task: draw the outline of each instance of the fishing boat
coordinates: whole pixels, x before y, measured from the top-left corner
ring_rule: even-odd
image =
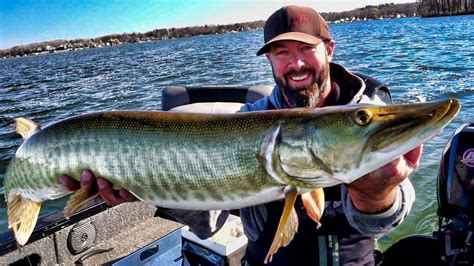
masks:
[[[18,247],[13,234],[8,231],[0,234],[0,264],[70,264],[74,263],[120,265],[148,264],[153,265],[196,265],[200,263],[207,265],[240,265],[246,246],[245,238],[242,234],[229,236],[229,241],[223,240],[201,239],[192,233],[187,227],[169,215],[170,211],[141,202],[124,203],[114,207],[110,207],[100,200],[96,200],[67,219],[59,212],[40,217],[32,235],[26,246]],[[272,86],[205,86],[195,87],[174,86],[164,89],[162,96],[162,110],[213,113],[232,113],[238,111],[245,102],[254,102],[271,93]],[[442,242],[438,236],[411,236],[396,243],[383,254],[378,252],[380,260],[385,257],[384,265],[395,265],[399,263],[399,258],[408,258],[399,254],[416,251],[431,258],[420,256],[416,257],[424,262],[437,260],[439,255],[433,256],[432,248],[440,248],[447,235],[445,229]],[[238,228],[238,211],[234,210],[229,221],[233,229]],[[460,237],[472,234],[472,219]],[[384,84],[378,82],[371,87],[377,89],[387,90]],[[474,134],[473,125],[464,127],[467,133]],[[367,76],[359,74],[367,82],[377,82]],[[447,187],[446,180],[441,187]],[[472,243],[473,236],[468,242]]]

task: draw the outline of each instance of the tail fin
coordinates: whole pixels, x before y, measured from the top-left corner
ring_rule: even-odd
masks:
[[[28,240],[32,233],[37,221],[38,215],[40,211],[41,206],[41,202],[36,202],[29,199],[24,198],[17,194],[11,198],[9,200],[7,204],[8,212],[8,227],[12,229],[14,233],[16,239],[18,243],[22,246],[26,244]]]

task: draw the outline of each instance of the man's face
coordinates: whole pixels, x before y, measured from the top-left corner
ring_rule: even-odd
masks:
[[[329,63],[331,59],[334,46],[333,40],[327,44],[321,43],[317,45],[312,45],[295,41],[281,41],[273,45],[267,57],[272,67],[275,80],[282,89],[283,95],[290,107],[318,107],[322,105],[329,94],[330,89],[329,68]]]

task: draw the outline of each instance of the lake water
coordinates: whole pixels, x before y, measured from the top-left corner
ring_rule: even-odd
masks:
[[[263,40],[263,31],[257,31],[187,38],[29,57],[0,60],[0,182],[2,182],[7,164],[22,141],[13,131],[13,118],[21,116],[28,117],[44,125],[71,116],[93,111],[130,109],[159,110],[161,105],[161,91],[169,85],[207,85],[211,84],[240,85],[273,84],[271,70],[264,56],[258,57],[254,55]],[[426,143],[420,168],[411,177],[417,193],[417,198],[411,213],[397,229],[380,239],[378,247],[383,248],[402,237],[414,233],[430,234],[437,226],[436,179],[442,150],[454,130],[462,124],[474,120],[472,112],[474,108],[474,15],[425,19],[417,18],[362,22],[329,25],[336,41],[335,62],[340,63],[352,70],[374,76],[386,83],[391,90],[394,101],[400,103],[431,101],[455,96],[462,102],[463,106],[460,114],[442,133]],[[41,216],[64,208],[64,200],[44,203]],[[4,203],[0,203],[0,232],[6,230],[6,211]]]

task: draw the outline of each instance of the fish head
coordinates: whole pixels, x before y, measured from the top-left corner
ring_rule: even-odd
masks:
[[[381,167],[418,146],[438,133],[456,116],[460,109],[460,102],[455,99],[447,99],[435,102],[381,106],[363,105],[358,105],[324,108],[324,111],[308,121],[308,142],[313,159],[319,170],[323,170],[333,183],[349,183],[360,177]],[[306,179],[307,182],[322,183],[319,181]]]

